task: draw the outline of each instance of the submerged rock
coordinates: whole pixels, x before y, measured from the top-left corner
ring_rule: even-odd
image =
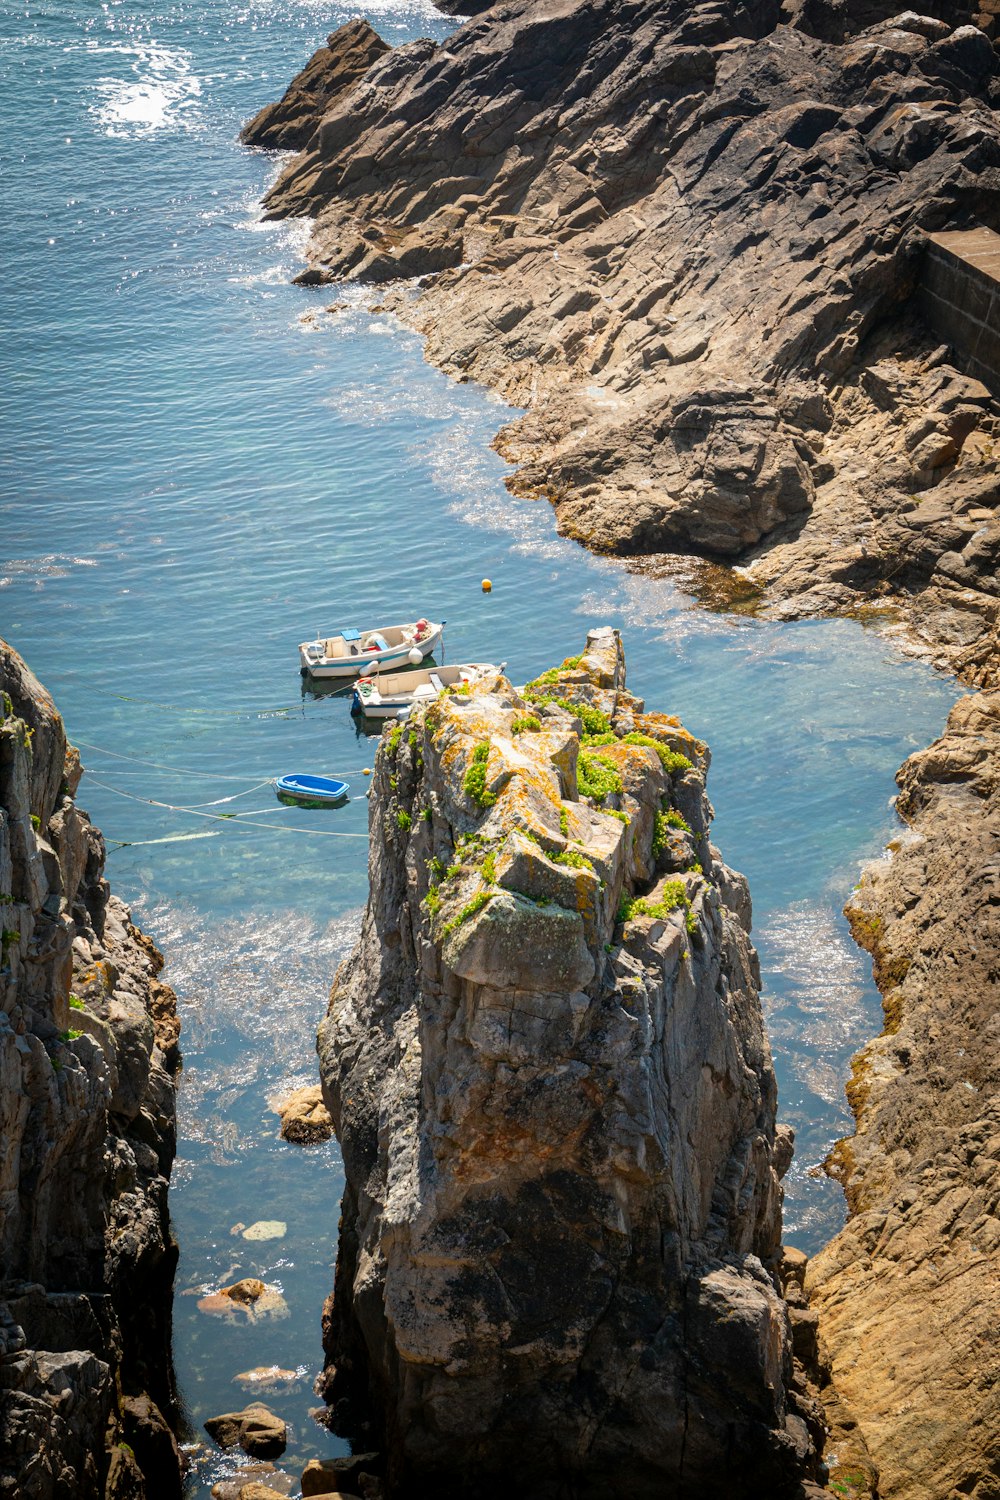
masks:
[[[971,19],[993,28],[992,7],[939,3],[935,19],[871,0],[753,0],[721,7],[712,0],[569,0],[556,6],[513,0],[469,21],[439,46],[421,40],[386,53],[328,107],[305,151],[287,165],[265,199],[268,214],[316,216],[303,282],[422,280],[418,297],[409,287],[387,292],[382,302],[426,336],[428,357],[458,378],[482,381],[528,412],[501,433],[497,446],[518,467],[511,488],[552,501],[562,531],[594,549],[634,556],[682,553],[754,563],[753,580],[785,615],[850,610],[869,597],[895,599],[932,648],[965,671],[997,664],[995,539],[979,542],[977,509],[996,510],[993,454],[1000,439],[1000,347],[987,325],[974,350],[962,346],[954,319],[942,337],[923,321],[921,294],[930,234],[996,223],[1000,82],[996,52]],[[993,391],[964,363],[974,357],[993,361]],[[972,320],[992,317],[981,295]]]
[[[323,1101],[321,1087],[317,1084],[298,1089],[278,1100],[273,1106],[281,1121],[280,1133],[283,1139],[300,1144],[314,1144],[329,1139],[333,1132],[333,1123]]]
[[[249,1388],[269,1391],[285,1389],[301,1381],[304,1375],[304,1371],[283,1368],[277,1365],[262,1365],[239,1373],[233,1377],[234,1382]]]
[[[785,1421],[791,1344],[785,1306],[775,1287],[782,1196],[775,1168],[775,1083],[760,1010],[746,886],[708,841],[707,750],[672,717],[648,712],[627,690],[618,633],[593,630],[582,655],[519,694],[502,676],[479,691],[450,693],[383,734],[373,779],[369,900],[357,949],[339,971],[319,1040],[322,1084],[342,1145],[346,1174],[335,1296],[325,1330],[327,1399],[368,1394],[387,1438],[391,1487],[486,1496],[508,1492],[515,1473],[520,1494],[602,1496],[619,1486],[635,1497],[793,1494],[811,1449]]]
[[[285,1449],[287,1442],[287,1429],[285,1423],[261,1403],[252,1403],[240,1411],[223,1414],[206,1420],[204,1428],[223,1450],[239,1445],[249,1455],[266,1459],[278,1457]]]
[[[174,1152],[178,1023],[174,993],[157,979],[163,957],[136,927],[104,878],[105,841],[75,800],[83,769],[52,700],[11,647],[0,640],[0,1316],[0,1496],[87,1500],[107,1496],[178,1500],[181,1458],[167,1419],[175,1414],[169,1348],[171,1288],[176,1256],[167,1213],[167,1183]]]
[[[241,1230],[242,1237],[249,1241],[261,1241],[284,1238],[287,1232],[287,1225],[285,1221],[271,1220],[259,1220]]]
[[[282,1318],[288,1315],[288,1307],[283,1295],[278,1288],[269,1286],[257,1278],[244,1278],[231,1285],[206,1294],[200,1297],[197,1304],[199,1310],[207,1314],[221,1316],[234,1320],[244,1317],[251,1323],[267,1317]]]

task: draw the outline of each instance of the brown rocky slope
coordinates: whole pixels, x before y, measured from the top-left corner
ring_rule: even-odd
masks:
[[[851,1215],[847,1225],[809,1266],[806,1287],[819,1320],[821,1352],[840,1395],[853,1410],[879,1474],[878,1496],[923,1500],[995,1500],[1000,1493],[1000,1349],[997,1332],[997,1293],[1000,1264],[1000,691],[972,695],[955,706],[941,739],[903,764],[898,806],[907,826],[885,859],[868,869],[847,911],[856,937],[873,953],[876,978],[884,995],[885,1030],[856,1057],[849,1095],[857,1117],[857,1134],[835,1148],[832,1165],[845,1186]]]
[[[800,26],[783,25],[774,0],[726,6],[706,0],[512,0],[467,23],[440,45],[419,41],[386,54],[321,116],[305,151],[286,167],[265,200],[270,215],[315,214],[306,281],[423,279],[418,293],[393,287],[384,302],[426,335],[428,357],[457,376],[486,382],[527,412],[502,432],[498,446],[518,467],[511,487],[553,500],[561,529],[595,549],[638,555],[685,552],[753,564],[751,575],[786,614],[849,609],[872,597],[919,604],[911,618],[947,659],[973,677],[996,660],[997,483],[993,456],[1000,406],[917,317],[914,298],[928,232],[1000,221],[1000,133],[996,53],[982,30],[907,13],[839,42],[802,29],[844,33],[852,15],[877,15],[879,6],[804,6]]]
[[[82,769],[50,697],[13,650],[0,640],[0,1383],[0,1496],[14,1500],[172,1500],[180,1495],[179,1454],[163,1413],[172,1411],[169,1342],[172,1280],[176,1255],[167,1217],[167,1185],[174,1149],[178,1025],[173,992],[156,978],[163,960],[107,886],[103,838],[74,800]]]
[[[782,1172],[790,1159],[790,1133],[775,1129],[775,1083],[758,998],[746,886],[709,843],[705,746],[627,692],[618,633],[591,631],[584,654],[519,694],[503,679],[449,695],[382,735],[370,810],[370,894],[357,947],[338,973],[319,1040],[322,1086],[342,1145],[346,1175],[334,1301],[328,1317],[326,1394],[334,1403],[368,1389],[385,1432],[392,1493],[602,1497],[622,1482],[635,1497],[797,1495],[814,1453],[793,1392],[788,1315],[777,1289]]]

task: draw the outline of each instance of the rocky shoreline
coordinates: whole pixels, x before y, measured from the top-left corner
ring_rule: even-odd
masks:
[[[175,1083],[179,1030],[174,992],[157,978],[164,960],[104,880],[104,841],[75,799],[83,769],[51,698],[15,652],[0,640],[0,1143],[0,1495],[16,1500],[180,1500],[182,1463],[170,1424],[175,1420],[170,1353],[171,1301],[176,1252],[168,1224],[167,1187],[175,1146]]]
[[[886,1012],[885,1033],[860,1054],[849,1091],[858,1131],[830,1159],[848,1194],[850,1222],[809,1268],[787,1259],[784,1286],[830,1432],[831,1494],[926,1500],[996,1497],[1000,1455],[995,1348],[997,1151],[995,867],[998,849],[993,768],[1000,745],[996,443],[1000,402],[923,317],[922,292],[932,234],[997,223],[1000,89],[993,4],[929,5],[921,16],[874,0],[758,0],[735,6],[511,1],[475,17],[439,46],[423,41],[384,54],[313,117],[314,133],[267,194],[267,213],[315,215],[303,283],[385,283],[378,304],[424,334],[428,358],[460,380],[477,379],[526,410],[496,441],[516,469],[509,488],[553,503],[560,530],[643,571],[680,573],[709,604],[788,618],[843,612],[892,624],[915,648],[981,691],[957,706],[942,739],[902,768],[900,810],[908,829],[865,878],[849,910],[856,937],[872,951]],[[302,118],[297,79],[283,107]]]
[[[998,527],[994,514],[1000,403],[919,316],[922,268],[930,233],[992,221],[1000,147],[998,56],[981,29],[909,13],[894,18],[891,7],[809,4],[789,26],[775,4],[713,5],[511,1],[466,24],[440,46],[420,41],[384,54],[311,114],[315,133],[265,196],[269,216],[315,215],[303,281],[387,283],[381,304],[425,336],[427,357],[457,378],[481,381],[527,412],[500,432],[496,446],[516,467],[510,489],[552,501],[560,529],[590,547],[673,569],[678,553],[742,566],[735,590],[780,617],[877,610],[900,615],[937,661],[978,684],[996,668]],[[315,95],[312,61],[274,110],[301,122]],[[358,56],[364,23],[352,23],[323,54]],[[265,110],[244,137],[258,144],[280,144],[281,128],[263,129]],[[836,13],[875,23],[845,41]],[[420,276],[419,296],[398,281]]]

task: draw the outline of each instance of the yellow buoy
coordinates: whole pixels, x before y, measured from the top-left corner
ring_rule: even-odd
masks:
[[[492,590],[492,584],[491,580],[487,578],[482,580],[482,591],[489,594]]]
[[[368,776],[372,774],[371,768],[364,768],[363,773],[364,775]]]

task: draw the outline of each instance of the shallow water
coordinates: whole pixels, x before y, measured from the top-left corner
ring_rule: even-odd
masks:
[[[310,1418],[322,1299],[331,1288],[341,1170],[336,1144],[303,1151],[279,1142],[268,1098],[314,1076],[313,1036],[336,963],[351,944],[366,886],[364,776],[373,746],[356,731],[342,698],[302,694],[294,646],[317,629],[376,618],[446,617],[447,658],[505,658],[518,681],[579,650],[588,624],[607,621],[624,629],[631,687],[710,741],[717,842],[751,882],[783,1117],[799,1130],[799,1153],[788,1183],[786,1237],[811,1250],[841,1222],[840,1189],[813,1173],[848,1120],[842,1090],[850,1052],[880,1025],[878,1001],[839,911],[863,860],[877,854],[890,830],[895,766],[940,729],[956,688],[851,622],[772,625],[700,614],[670,584],[642,579],[557,538],[548,508],[509,497],[489,441],[506,410],[482,391],[453,385],[422,362],[419,341],[347,293],[348,310],[304,324],[332,295],[289,286],[302,243],[301,227],[260,225],[255,206],[274,164],[235,143],[240,120],[277,93],[327,31],[356,12],[336,5],[191,0],[74,4],[7,10],[0,20],[6,244],[0,383],[0,628],[54,693],[89,769],[79,797],[109,838],[109,878],[164,948],[184,1012],[180,1145],[171,1204],[181,1251],[175,1319],[176,1368],[191,1427],[246,1398],[234,1375],[265,1363],[294,1371],[294,1384],[266,1399],[293,1424],[288,1467],[339,1448]],[[221,1323],[198,1310],[196,1293],[242,1273],[281,1285],[288,1316],[251,1327]],[[266,779],[296,768],[346,773],[355,795],[340,811],[300,812],[277,805]],[[426,4],[386,3],[365,10],[390,41],[447,34],[453,23]],[[229,1463],[205,1447],[190,1486],[200,1496]],[[234,1226],[282,1220],[283,1239],[248,1241]]]

